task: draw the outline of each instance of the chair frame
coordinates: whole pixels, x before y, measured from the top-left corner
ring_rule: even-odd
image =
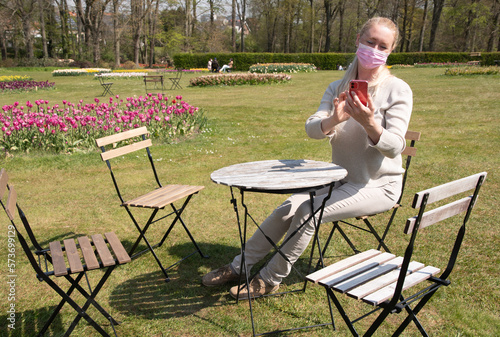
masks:
[[[147,83],[154,83],[154,89],[157,89],[157,84],[159,83],[161,87],[161,91],[162,95],[164,91],[164,76],[162,75],[147,75],[143,77],[146,93],[147,95],[148,91]]]
[[[178,89],[182,89],[182,87],[179,82],[182,77],[183,69],[177,69],[175,77],[169,77],[169,79],[172,83],[170,90]]]
[[[108,256],[112,259],[105,260],[101,254],[102,243],[97,248],[101,261],[94,260],[94,266],[89,263],[81,265],[81,261],[77,258],[80,263],[80,269],[76,271],[72,264],[71,251],[78,253],[73,239],[63,241],[72,245],[61,247],[59,241],[50,242],[50,248],[44,249],[38,242],[24,213],[17,202],[17,194],[14,187],[8,185],[8,176],[4,168],[0,170],[0,203],[10,220],[9,230],[15,230],[20,244],[36,274],[39,281],[45,281],[55,292],[61,296],[61,300],[38,335],[43,337],[66,302],[78,313],[63,336],[68,336],[72,333],[79,321],[83,318],[98,332],[103,336],[110,336],[95,320],[88,315],[87,310],[92,304],[110,323],[116,337],[117,333],[114,326],[119,324],[95,299],[112,272],[117,265],[130,262],[130,258],[121,244],[112,232],[105,235],[114,241],[109,243],[112,247],[116,257]],[[92,290],[86,273],[93,269],[97,269],[107,268],[96,287]],[[14,220],[17,212],[34,249],[32,252],[29,244],[20,231]],[[51,278],[55,276],[63,276],[71,285],[66,292]],[[87,300],[81,307],[71,296],[75,289]],[[97,256],[89,250],[84,252],[84,248],[79,245],[86,262],[88,257]],[[89,288],[89,293],[79,284],[84,275]],[[63,252],[66,252],[70,268],[65,268]],[[8,194],[7,201],[2,202],[5,192]],[[48,270],[51,265],[55,270]],[[110,250],[104,253],[110,254]]]
[[[167,271],[197,252],[204,258],[210,257],[203,253],[189,230],[181,216],[192,197],[204,188],[204,186],[178,185],[167,185],[163,186],[160,182],[151,152],[149,148],[152,144],[151,139],[145,137],[148,133],[146,126],[139,128],[104,137],[96,140],[96,144],[102,151],[101,156],[102,160],[106,162],[108,168],[116,191],[121,203],[130,217],[134,225],[139,232],[139,236],[128,253],[131,255],[132,260],[149,251],[153,256],[164,275],[167,282],[170,280]],[[142,149],[146,150],[150,165],[157,185],[156,189],[140,197],[127,201],[123,197],[111,165],[110,160],[116,157],[140,150]],[[162,246],[177,222],[180,222],[196,249],[196,250],[166,268],[162,264],[154,250],[156,248]],[[174,219],[159,242],[153,246],[146,237],[146,233],[151,225],[173,215],[175,215]],[[132,208],[143,208],[153,210],[147,221],[141,229],[141,227],[131,211]],[[106,146],[129,141],[137,137],[141,137],[141,141],[108,150],[106,150]],[[167,206],[171,206],[171,212],[156,219],[157,213]],[[142,239],[148,247],[140,252],[135,252]],[[186,198],[179,209],[173,203],[183,199]]]
[[[99,96],[105,96],[108,94],[112,96],[113,95],[114,95],[112,91],[111,92],[111,87],[113,84],[113,82],[105,82],[104,79],[101,74],[97,75],[96,76],[100,83],[103,88],[103,93]]]
[[[361,227],[350,222],[343,220],[333,222],[333,226],[326,242],[323,248],[323,256],[325,256],[326,251],[336,229],[341,235],[355,254],[360,252],[349,238],[340,225],[343,224],[359,230],[371,233],[378,242],[377,250],[383,248],[386,252],[390,252],[390,250],[385,243],[385,240],[398,210],[402,206],[401,204],[405,188],[409,170],[412,158],[416,155],[417,150],[415,146],[416,142],[420,140],[421,133],[414,131],[406,131],[405,139],[411,143],[403,150],[402,155],[406,155],[405,167],[405,171],[403,175],[401,193],[397,203],[388,211],[375,214],[355,217],[355,220],[361,220],[365,224],[367,228]],[[391,212],[391,215],[386,225],[382,236],[380,236],[373,225],[370,221],[370,218],[387,212]]]
[[[374,264],[377,266],[362,267],[363,263],[367,264],[367,259],[361,255],[376,253],[379,257],[385,254],[395,256],[389,253],[373,250],[368,251],[352,256],[307,276],[309,281],[321,284],[325,288],[327,295],[334,303],[353,336],[359,336],[353,324],[376,312],[382,310],[363,336],[370,336],[374,334],[390,313],[406,311],[407,316],[396,330],[392,336],[398,336],[404,331],[410,322],[414,322],[422,336],[429,336],[416,316],[440,287],[451,285],[449,277],[455,265],[466,230],[466,225],[477,199],[479,191],[488,173],[482,172],[468,177],[450,182],[415,194],[412,208],[419,209],[418,215],[407,220],[404,233],[411,236],[401,263],[399,272],[397,272],[398,265],[386,266],[393,269],[381,271],[384,261]],[[441,271],[437,268],[429,266],[420,269],[412,269],[412,258],[417,235],[420,230],[449,218],[464,213],[463,220],[456,236],[446,268],[440,276],[435,276]],[[358,298],[376,308],[354,320],[350,319],[337,297],[335,292],[346,293],[348,296]],[[473,194],[456,201],[451,202],[426,212],[426,207],[432,203],[446,199],[470,190],[474,190]],[[386,277],[391,272],[396,273],[397,281],[381,289],[379,278]],[[427,281],[431,284],[423,289],[418,289],[412,295],[405,297],[401,294],[414,285]],[[358,290],[363,287],[373,287],[364,293]],[[384,296],[378,295],[381,291],[391,287]],[[376,287],[372,285],[376,282],[380,284]],[[363,276],[371,272],[372,276]],[[416,303],[414,307],[409,306]]]

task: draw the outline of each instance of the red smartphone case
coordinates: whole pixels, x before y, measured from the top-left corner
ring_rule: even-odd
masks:
[[[349,92],[355,92],[358,97],[363,105],[367,106],[368,86],[368,82],[364,80],[351,80],[349,84]]]

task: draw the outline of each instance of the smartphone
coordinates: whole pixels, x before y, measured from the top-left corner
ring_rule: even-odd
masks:
[[[368,82],[364,80],[351,80],[349,84],[349,91],[350,93],[355,92],[358,97],[363,105],[367,107],[368,87]],[[351,96],[352,98],[352,93]]]

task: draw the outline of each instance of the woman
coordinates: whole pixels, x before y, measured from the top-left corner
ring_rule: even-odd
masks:
[[[356,56],[343,78],[330,84],[323,95],[318,111],[306,121],[306,131],[309,137],[316,139],[329,138],[332,149],[332,161],[347,169],[349,175],[335,185],[330,198],[326,203],[322,222],[331,222],[363,215],[383,212],[392,208],[399,198],[403,174],[401,154],[405,146],[405,134],[409,124],[412,107],[412,91],[405,82],[391,75],[385,64],[387,58],[397,44],[398,30],[395,24],[389,19],[377,17],[367,21],[357,36],[356,44],[357,48]],[[276,243],[286,234],[292,233],[310,214],[309,194],[293,194],[260,225],[263,231]],[[291,272],[291,265],[277,253],[252,281],[247,289],[240,290],[240,298],[246,298],[248,290],[254,298],[277,290],[281,281]],[[236,256],[232,263],[210,272],[202,278],[203,285],[216,286],[239,280],[241,256]],[[307,247],[314,233],[314,225],[309,221],[281,250],[293,264]],[[271,247],[259,230],[246,242],[246,261],[248,270],[268,253]],[[368,81],[368,105],[363,105],[355,94],[351,95],[347,92],[349,81],[354,79]],[[319,206],[327,192],[324,188],[315,199],[315,209]],[[239,287],[230,288],[230,294],[235,298]]]
[[[232,69],[233,65],[233,60],[234,59],[230,58],[230,61],[228,65],[223,65],[223,66],[219,71],[220,73],[224,72],[229,71]]]

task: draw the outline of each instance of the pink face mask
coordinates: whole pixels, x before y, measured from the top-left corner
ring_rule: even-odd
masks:
[[[360,43],[359,42],[359,46],[357,50],[356,54],[360,63],[363,68],[368,69],[373,69],[385,64],[389,55],[390,54],[375,49]]]

